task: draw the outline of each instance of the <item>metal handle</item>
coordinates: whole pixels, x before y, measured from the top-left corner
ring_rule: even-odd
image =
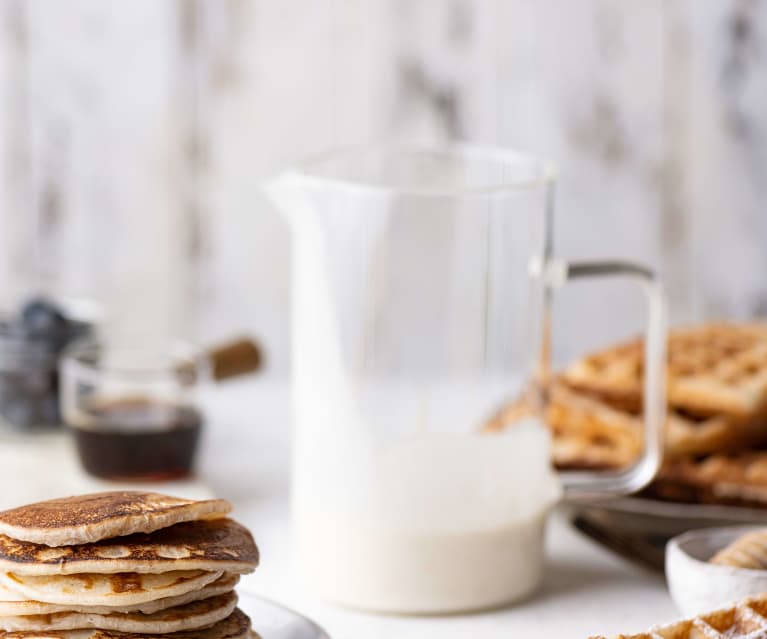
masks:
[[[561,474],[566,499],[588,499],[635,492],[650,482],[657,472],[662,457],[663,433],[666,416],[665,360],[666,354],[666,306],[662,286],[657,276],[651,269],[635,263],[613,260],[566,263],[562,261],[548,260],[542,268],[535,269],[542,277],[546,297],[553,290],[572,280],[590,277],[608,277],[619,276],[632,278],[641,284],[648,301],[648,313],[644,344],[644,358],[643,403],[645,444],[643,456],[630,468],[617,473],[595,472],[566,472]]]

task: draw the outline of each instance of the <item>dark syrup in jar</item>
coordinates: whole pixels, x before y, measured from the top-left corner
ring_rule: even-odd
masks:
[[[191,472],[203,421],[201,413],[192,407],[173,405],[145,399],[127,399],[91,405],[85,409],[89,417],[87,425],[72,427],[81,462],[88,473],[97,477],[112,479],[147,480],[165,480],[187,477]]]

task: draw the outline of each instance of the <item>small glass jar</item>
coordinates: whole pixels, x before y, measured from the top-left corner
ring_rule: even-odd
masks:
[[[35,431],[58,427],[62,424],[59,409],[59,378],[58,367],[60,355],[69,343],[92,332],[91,324],[72,320],[60,328],[43,332],[31,332],[12,317],[0,318],[0,420],[3,430],[21,432]]]
[[[201,390],[210,378],[210,365],[208,357],[192,346],[176,343],[131,346],[90,341],[79,343],[68,351],[62,361],[62,409],[65,422],[73,434],[80,459],[85,470],[96,477],[123,480],[166,480],[186,477],[192,473],[204,418],[199,399]]]

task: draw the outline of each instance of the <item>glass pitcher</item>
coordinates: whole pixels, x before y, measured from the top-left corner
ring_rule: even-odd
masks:
[[[306,162],[270,181],[266,193],[288,220],[294,237],[293,292],[293,402],[294,418],[292,498],[297,564],[303,581],[323,597],[350,606],[387,612],[442,613],[494,607],[519,599],[534,589],[541,577],[543,527],[548,510],[560,498],[632,492],[650,480],[657,469],[665,401],[662,371],[665,340],[664,307],[659,283],[648,268],[615,260],[569,264],[553,256],[552,233],[555,172],[548,164],[508,151],[453,146],[435,149],[368,147],[333,152]],[[646,443],[643,459],[621,474],[580,473],[558,477],[550,468],[548,430],[531,419],[498,436],[481,435],[481,428],[500,406],[533,380],[544,383],[549,368],[548,321],[550,293],[572,278],[621,275],[640,281],[648,297],[645,380]]]

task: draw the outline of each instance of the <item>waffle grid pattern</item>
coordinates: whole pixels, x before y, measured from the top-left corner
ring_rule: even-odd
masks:
[[[720,415],[744,417],[760,410],[767,404],[767,326],[753,325],[715,324],[672,332],[669,337],[667,367],[669,402],[671,406],[682,409],[699,416]],[[607,401],[621,401],[637,410],[641,402],[643,367],[643,348],[641,340],[634,340],[586,357],[570,366],[563,375],[567,383],[586,392],[602,394]]]
[[[646,632],[635,634],[619,635],[613,639],[767,639],[767,598],[756,598],[744,601],[730,608],[717,611],[652,629]],[[606,639],[601,636],[594,636],[589,639]]]

